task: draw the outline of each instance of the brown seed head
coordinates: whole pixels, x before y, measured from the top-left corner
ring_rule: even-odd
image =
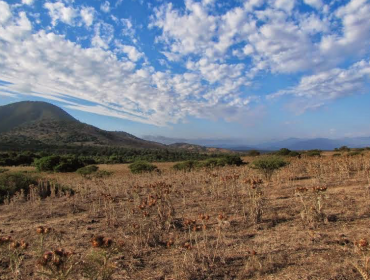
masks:
[[[104,238],[104,247],[110,248],[109,247],[113,244],[113,240],[110,238]]]
[[[44,228],[43,226],[40,226],[36,228],[36,232],[39,234],[44,234],[45,229]]]
[[[361,239],[357,242],[357,246],[361,249],[363,249],[369,246],[369,244],[367,240],[365,239]]]
[[[93,237],[93,238],[91,242],[92,242],[92,246],[98,248],[98,247],[102,247],[104,243],[104,237],[102,236],[97,236]]]
[[[10,245],[10,246],[12,249],[16,249],[20,247],[21,245],[21,243],[17,241],[13,241]]]

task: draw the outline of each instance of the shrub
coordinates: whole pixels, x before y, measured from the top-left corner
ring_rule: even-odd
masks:
[[[78,169],[84,166],[82,162],[76,157],[70,157],[66,156],[62,157],[53,155],[53,156],[42,157],[42,158],[35,160],[35,165],[38,171],[44,171],[65,172],[74,172]]]
[[[138,174],[147,172],[151,172],[155,170],[158,170],[157,166],[154,165],[146,161],[137,161],[129,165],[129,167],[130,171],[134,174]]]
[[[199,167],[199,162],[191,160],[187,161],[175,164],[173,167],[174,170],[181,171],[189,172]]]
[[[87,166],[77,169],[76,173],[77,173],[83,176],[87,176],[98,171],[99,167],[95,165],[91,165]]]
[[[320,157],[322,152],[321,150],[316,149],[314,150],[310,150],[305,153],[305,155],[310,156],[308,157],[312,157],[316,156]]]
[[[300,158],[301,156],[302,155],[298,152],[296,151],[292,151],[287,155],[291,157],[296,157]]]
[[[350,151],[352,152],[348,152],[347,155],[350,156],[355,156],[363,154],[359,151]]]
[[[247,154],[247,155],[253,157],[261,155],[260,154],[260,152],[256,150],[250,150]]]
[[[275,153],[276,155],[281,156],[288,156],[292,151],[286,148],[283,148],[281,149]]]
[[[342,156],[341,155],[341,153],[335,153],[331,156],[336,157]]]
[[[218,160],[220,159],[212,158],[211,159],[207,159],[209,160],[199,162],[198,167],[200,168],[204,167],[205,168],[213,168],[219,166],[225,166],[221,164],[223,163]]]
[[[70,172],[74,172],[80,168],[81,168],[84,166],[82,162],[77,158],[62,157],[59,164],[58,165],[54,167],[54,172],[63,172],[61,173]]]
[[[241,156],[231,155],[229,156],[222,157],[219,161],[219,165],[221,163],[227,163],[224,165],[234,165],[239,166],[244,164],[243,160],[239,157]]]
[[[0,168],[0,175],[1,173],[5,173],[6,172],[10,170],[5,168]]]
[[[279,157],[275,156],[267,156],[256,160],[252,162],[252,168],[259,170],[262,173],[266,180],[270,181],[272,176],[274,172],[282,167],[286,166],[288,163],[283,159]]]
[[[335,149],[339,151],[349,152],[350,150],[350,148],[346,146],[343,146],[338,149]]]
[[[6,173],[0,174],[0,203],[2,203],[6,197],[12,197],[15,193],[20,191],[21,190],[22,190],[26,193],[28,193],[29,187],[31,184],[37,184],[37,178],[21,173],[17,172],[13,172],[11,173]]]
[[[48,157],[44,157],[35,160],[35,165],[38,171],[53,171],[56,165],[57,166],[60,162],[60,156],[46,156]]]
[[[114,173],[113,172],[104,170],[98,170],[98,171],[94,173],[94,177],[99,178],[105,178],[110,176]]]

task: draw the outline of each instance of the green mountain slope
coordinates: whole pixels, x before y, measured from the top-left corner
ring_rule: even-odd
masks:
[[[77,121],[77,120],[60,108],[54,105],[44,102],[39,102],[26,101],[22,102],[18,102],[3,106],[0,106],[0,133],[9,131],[14,128],[27,124],[34,122],[38,122],[46,120],[61,121]]]
[[[133,148],[163,148],[165,145],[154,142],[143,140],[125,132],[116,132],[106,131],[87,124],[81,123],[59,107],[43,102],[19,102],[0,107],[0,142],[7,146],[18,146],[25,145],[29,146],[36,145],[76,145],[105,146],[115,146]]]

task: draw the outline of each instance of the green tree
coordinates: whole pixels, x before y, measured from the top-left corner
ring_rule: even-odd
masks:
[[[274,172],[279,169],[287,165],[288,163],[283,159],[279,157],[275,156],[267,156],[256,160],[252,162],[252,168],[259,170],[262,173],[266,180],[270,181]]]

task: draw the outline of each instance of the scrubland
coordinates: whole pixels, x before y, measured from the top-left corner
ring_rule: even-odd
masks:
[[[33,186],[27,196],[17,195],[0,205],[0,279],[161,279],[165,280],[206,279],[370,279],[369,259],[370,255],[370,154],[334,157],[329,153],[321,157],[292,159],[288,165],[275,172],[269,182],[249,165],[183,172],[171,170],[172,163],[156,164],[161,172],[136,175],[130,174],[127,165],[99,165],[100,169],[114,172],[109,176],[100,178],[94,177],[83,177],[77,174],[41,174],[45,181],[40,181],[38,186]],[[44,185],[46,180],[71,188],[73,192],[55,193],[52,182],[50,196],[41,200],[36,190]],[[9,168],[33,174],[33,168]],[[253,158],[244,158],[247,163]]]

